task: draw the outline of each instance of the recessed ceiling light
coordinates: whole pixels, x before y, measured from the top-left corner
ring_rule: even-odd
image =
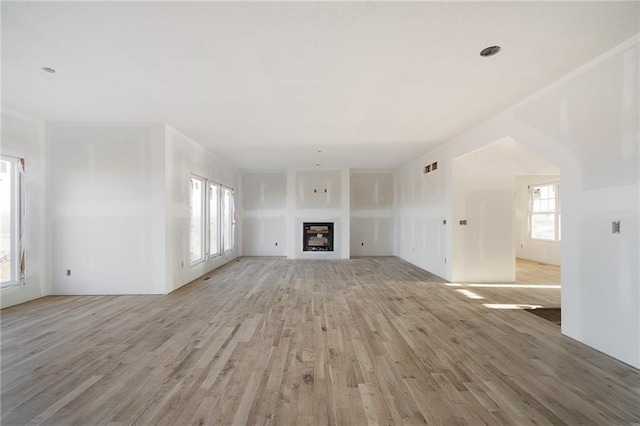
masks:
[[[499,46],[492,46],[484,48],[480,53],[480,56],[485,57],[493,56],[501,51],[501,47]]]
[[[48,73],[52,73],[50,74],[56,73],[56,70],[52,68],[48,67],[42,67],[42,70]]]

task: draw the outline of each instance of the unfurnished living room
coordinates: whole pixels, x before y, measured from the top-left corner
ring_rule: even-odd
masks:
[[[1,1],[2,92],[0,187],[0,423],[4,425],[217,425],[640,424],[640,3],[636,1],[311,2]]]

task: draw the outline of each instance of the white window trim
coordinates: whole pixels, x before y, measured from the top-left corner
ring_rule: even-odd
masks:
[[[11,242],[10,261],[12,268],[11,275],[16,278],[0,284],[0,288],[4,288],[23,285],[26,283],[25,276],[25,266],[26,252],[25,248],[26,236],[26,185],[24,169],[24,159],[12,156],[2,155],[1,157],[3,161],[8,161],[11,165],[11,177],[13,185],[11,189],[12,206],[13,208],[10,215],[12,233],[15,237]]]
[[[202,206],[201,241],[203,253],[202,257],[191,260],[189,252],[190,264],[194,266],[205,262],[228,253],[235,249],[235,230],[234,211],[235,193],[234,189],[223,185],[196,174],[190,172],[189,183],[191,186],[191,179],[198,180],[203,186],[204,190],[202,193]],[[216,223],[217,231],[217,239],[218,251],[211,254],[211,226],[210,221],[211,217],[210,204],[213,192],[212,187],[217,187],[217,219]],[[230,221],[231,229],[230,249],[224,250],[224,241],[225,235],[223,223],[224,203],[224,196],[225,190],[230,191],[231,197]],[[191,206],[191,191],[190,193],[190,208]],[[189,238],[191,238],[191,230],[189,231]],[[189,241],[189,247],[191,247],[191,239]]]
[[[561,237],[560,231],[561,227],[561,205],[560,182],[555,181],[553,182],[549,182],[534,184],[528,186],[528,203],[529,207],[528,212],[528,236],[530,240],[539,242],[552,243],[561,243]],[[532,187],[554,186],[556,197],[555,196],[556,205],[555,212],[533,212],[533,200]],[[554,214],[554,239],[537,238],[533,237],[532,222],[532,217],[536,214]]]
[[[189,199],[190,203],[189,226],[190,228],[192,219],[191,210],[193,208],[192,204],[191,181],[196,180],[200,182],[202,186],[201,197],[201,219],[200,217],[201,225],[201,242],[200,240],[201,257],[194,259],[191,258],[190,249],[189,252],[189,257],[191,265],[196,265],[205,262],[207,258],[208,245],[207,241],[203,241],[203,236],[206,236],[205,228],[208,216],[207,211],[207,205],[208,199],[206,198],[207,190],[207,179],[194,174],[190,174],[189,181]],[[191,230],[189,227],[189,247],[191,247]]]
[[[224,190],[230,191],[230,196],[231,204],[229,210],[229,233],[230,231],[229,240],[229,249],[224,249],[225,241],[225,231],[224,226],[221,233],[222,241],[222,245],[221,249],[222,253],[226,254],[232,252],[235,248],[235,192],[233,188],[222,186],[221,198],[221,202],[222,212],[224,212]],[[221,226],[223,221],[221,219]]]
[[[208,189],[207,208],[209,209],[207,212],[207,243],[207,255],[208,259],[212,259],[218,257],[222,255],[221,226],[221,201],[222,185],[214,182],[208,181]],[[217,218],[216,222],[217,232],[217,243],[218,249],[216,253],[211,253],[210,240],[211,242],[210,233],[211,235],[210,216],[210,203],[212,191],[212,187],[217,187]]]

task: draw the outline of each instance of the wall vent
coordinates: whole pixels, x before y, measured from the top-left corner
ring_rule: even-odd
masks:
[[[437,170],[438,168],[438,163],[436,162],[431,163],[431,164],[424,166],[423,171],[424,174],[426,174]]]

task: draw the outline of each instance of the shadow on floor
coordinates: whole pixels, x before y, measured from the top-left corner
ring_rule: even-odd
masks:
[[[553,322],[558,325],[561,325],[561,308],[544,308],[526,309],[524,310],[540,317],[549,321]]]

